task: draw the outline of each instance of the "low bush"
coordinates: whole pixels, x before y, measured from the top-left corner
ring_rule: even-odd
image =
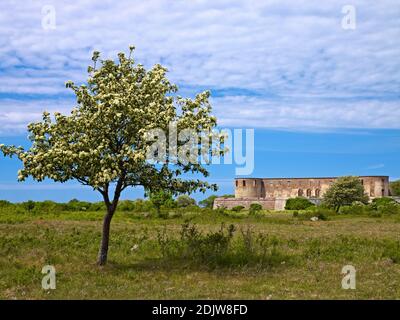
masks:
[[[286,201],[285,208],[287,210],[304,210],[310,207],[314,206],[314,204],[307,199],[302,197],[297,197],[295,198],[290,198]]]
[[[90,202],[80,201],[76,199],[71,199],[66,205],[66,210],[71,211],[89,211],[91,204]]]
[[[163,259],[181,261],[185,263],[203,264],[212,267],[222,267],[245,266],[257,265],[258,266],[269,266],[280,265],[282,261],[288,260],[288,256],[283,255],[277,248],[279,242],[277,238],[262,234],[256,234],[250,229],[241,229],[240,235],[234,239],[236,228],[233,224],[226,227],[223,223],[218,231],[213,232],[211,231],[205,234],[200,231],[196,225],[187,222],[182,225],[179,237],[175,237],[168,235],[165,228],[158,232],[157,239],[161,255]]]
[[[35,202],[31,200],[25,202],[23,202],[20,204],[22,207],[24,209],[28,211],[32,211],[35,207]]]
[[[9,207],[14,205],[10,202],[5,200],[0,200],[0,208]]]
[[[212,195],[208,197],[207,198],[200,201],[199,202],[199,206],[203,208],[208,208],[212,209],[213,208],[214,200],[219,196],[215,195]]]
[[[157,211],[157,217],[161,218],[162,219],[168,219],[169,217],[169,211],[167,209],[163,208],[160,209],[162,210]]]
[[[252,215],[256,215],[263,209],[261,204],[257,203],[252,203],[249,208],[249,214]]]
[[[183,217],[183,212],[180,210],[176,210],[169,213],[169,218],[179,218]]]
[[[370,204],[366,205],[358,203],[355,203],[349,206],[342,206],[339,210],[339,214],[354,215],[367,215],[373,217],[380,217],[383,215],[391,215],[400,214],[400,205],[396,203],[396,202],[389,198],[378,198],[373,200]]]
[[[95,202],[90,205],[90,211],[103,211],[103,213],[106,209],[106,207],[104,203],[104,202]]]
[[[135,211],[136,206],[135,205],[135,201],[125,200],[121,200],[118,205],[118,210],[121,211]]]
[[[391,215],[400,214],[400,206],[399,204],[394,202],[390,202],[383,205],[379,205],[377,211],[381,213],[382,214],[386,214]]]
[[[329,219],[329,217],[337,214],[334,210],[316,206],[309,209],[302,213],[297,215],[297,217],[301,220],[309,220],[314,217],[318,218],[318,220],[320,220],[324,221]]]
[[[368,215],[371,217],[378,218],[382,217],[382,213],[378,211],[372,210]]]
[[[245,207],[240,205],[239,206],[235,206],[230,209],[235,212],[239,212],[243,210]]]
[[[365,214],[366,212],[367,206],[363,204],[357,204],[359,203],[348,206],[344,206],[340,207],[339,212],[339,214],[344,214],[348,215],[349,214],[354,215],[358,215]]]
[[[376,198],[372,200],[371,205],[374,209],[378,209],[381,206],[385,206],[390,204],[394,204],[397,202],[393,199],[388,197],[383,197],[381,198]]]
[[[394,199],[387,197],[383,197],[381,198],[375,198],[369,205],[370,210],[376,212],[371,212],[371,214],[376,214],[374,215],[380,214],[380,216],[386,214],[392,215],[395,214],[400,214],[400,204],[397,203]]]
[[[219,207],[213,210],[213,211],[218,214],[221,215],[225,215],[223,216],[227,215],[227,208],[225,207]]]
[[[137,212],[150,212],[150,211],[155,209],[152,202],[148,200],[138,199],[134,201],[134,211]]]
[[[196,200],[187,195],[180,195],[176,200],[177,206],[180,207],[184,207],[195,206],[196,204]]]
[[[35,214],[42,213],[48,213],[60,211],[64,211],[66,206],[65,204],[62,204],[51,201],[44,201],[42,202],[36,202],[35,201],[33,210]]]

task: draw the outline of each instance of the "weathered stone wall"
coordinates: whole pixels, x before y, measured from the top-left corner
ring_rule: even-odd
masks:
[[[329,177],[327,178],[273,178],[235,179],[235,198],[284,198],[286,199],[301,196],[309,198],[321,198],[326,191],[334,182],[338,178],[334,177]],[[363,184],[365,191],[370,198],[380,197],[389,195],[389,180],[387,176],[362,176],[364,177],[359,177]]]
[[[241,179],[240,181],[240,185],[239,187],[237,182],[236,184],[235,193],[235,198],[265,198],[265,191],[263,185],[263,180],[261,179],[255,178],[251,178],[249,179]]]
[[[275,199],[255,198],[238,198],[240,199],[232,198],[216,198],[214,201],[213,209],[223,207],[230,209],[236,206],[243,206],[247,209],[249,208],[252,203],[258,203],[264,208],[262,209],[273,210],[275,209]]]
[[[283,210],[287,199],[300,196],[305,197],[314,203],[318,204],[326,191],[333,184],[337,177],[326,177],[322,178],[246,178],[235,179],[235,198],[217,198],[214,203],[214,208],[219,207],[225,207],[229,209],[235,206],[241,205],[247,208],[253,203],[260,203],[264,209],[270,209]],[[389,180],[388,176],[361,176],[359,177],[364,187],[365,193],[372,199],[378,197],[389,196]]]
[[[274,209],[277,210],[283,210],[285,209],[286,201],[288,199],[284,198],[276,198],[275,201],[275,205]]]
[[[400,196],[391,196],[392,199],[399,203],[400,203]]]

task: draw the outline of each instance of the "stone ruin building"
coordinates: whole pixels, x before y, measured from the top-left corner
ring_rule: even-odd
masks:
[[[247,208],[253,203],[259,203],[265,209],[283,210],[287,199],[300,196],[308,198],[312,202],[316,204],[320,202],[323,195],[330,186],[338,177],[317,177],[315,178],[237,178],[234,180],[235,186],[235,198],[216,198],[214,202],[214,208],[223,207],[230,208],[241,205]],[[390,195],[389,186],[389,176],[360,176],[359,178],[363,184],[365,192],[371,199]]]

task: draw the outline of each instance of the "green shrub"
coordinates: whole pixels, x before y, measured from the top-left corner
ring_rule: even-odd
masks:
[[[326,214],[322,213],[318,213],[317,217],[319,221],[320,220],[324,221],[327,220],[328,220],[328,216]]]
[[[187,195],[181,195],[176,199],[177,207],[187,207],[196,205],[196,201],[194,199]]]
[[[239,212],[243,210],[245,207],[240,205],[239,206],[235,206],[230,209],[235,212]]]
[[[161,218],[162,219],[168,219],[169,217],[169,213],[168,209],[161,207],[160,210],[157,211],[157,217]]]
[[[309,220],[313,217],[317,217],[319,221],[320,220],[324,220],[322,221],[328,220],[330,216],[338,214],[334,211],[335,210],[325,208],[317,207],[313,207],[298,215],[298,218],[302,220]]]
[[[120,201],[119,201],[117,209],[120,211],[134,211],[135,209],[135,203],[134,201],[126,200],[122,200]]]
[[[145,192],[146,196],[149,196],[151,202],[153,206],[158,212],[161,210],[161,206],[172,208],[176,207],[176,205],[175,201],[172,196],[172,193],[168,191],[164,190],[160,190],[152,192],[150,191]]]
[[[263,209],[261,204],[257,203],[252,203],[249,208],[249,214],[254,215],[255,215],[261,211]]]
[[[382,212],[373,210],[372,209],[370,213],[369,211],[369,216],[374,217],[382,217]]]
[[[344,206],[340,207],[339,212],[339,214],[344,214],[349,215],[347,214],[356,215],[364,214],[366,211],[366,205],[360,204],[357,204],[359,203],[348,206]]]
[[[148,200],[138,199],[134,201],[134,211],[137,212],[148,212],[154,209],[155,209],[152,202]]]
[[[227,208],[225,207],[219,207],[213,210],[213,211],[217,213],[217,214],[224,215],[224,216],[227,215],[227,211],[226,213]]]
[[[386,206],[386,205],[395,203],[397,202],[393,199],[388,197],[383,197],[381,198],[376,198],[372,200],[371,205],[374,209],[378,209],[381,206]]]
[[[32,211],[35,207],[35,202],[31,200],[24,202],[21,203],[21,205],[24,209],[28,211]]]
[[[162,205],[166,208],[171,208],[169,209],[177,208],[177,202],[173,199],[170,199],[166,200],[164,204]]]
[[[293,217],[298,217],[299,216],[299,212],[296,210],[294,211],[293,212]]]
[[[176,210],[170,213],[169,214],[169,218],[181,218],[183,216],[183,212],[179,210]]]
[[[65,205],[63,204],[59,204],[53,201],[50,201],[46,200],[48,201],[39,202],[35,202],[35,204],[33,210],[36,213],[49,213],[53,212],[62,211],[63,208],[64,210]]]
[[[72,199],[65,205],[67,205],[66,209],[70,211],[86,211],[90,208],[91,204],[90,202],[80,201],[76,199]]]
[[[386,203],[388,204],[378,206],[378,212],[382,213],[383,214],[393,215],[396,214],[400,214],[400,205],[396,203],[392,202],[390,203]]]
[[[0,208],[12,206],[14,205],[10,202],[6,200],[0,200]]]
[[[314,206],[314,204],[307,199],[302,197],[297,197],[295,198],[290,198],[286,201],[285,208],[287,210],[304,210],[312,206]]]
[[[196,205],[191,205],[183,208],[184,210],[184,212],[203,212],[204,210]]]
[[[355,214],[360,213],[359,211],[357,212],[356,213],[353,206],[346,205],[348,206],[344,206],[340,207],[340,208],[338,213],[341,214],[347,215],[351,214]]]
[[[312,208],[311,207],[310,211],[323,214],[327,216],[337,215],[337,212],[334,210],[330,208],[319,207],[317,206]]]
[[[223,223],[218,231],[211,231],[205,234],[200,231],[196,226],[187,222],[182,225],[179,237],[168,235],[165,227],[162,231],[158,231],[157,239],[162,258],[168,260],[175,260],[181,263],[186,263],[203,264],[210,267],[226,267],[249,266],[253,265],[262,266],[268,266],[281,265],[282,261],[288,260],[288,256],[282,254],[277,248],[279,241],[276,237],[263,234],[256,234],[250,229],[245,230],[241,229],[241,233],[239,237],[233,238],[236,228],[233,224],[226,227]]]
[[[393,215],[394,214],[400,214],[400,206],[394,199],[387,197],[383,197],[381,198],[375,198],[369,205],[364,207],[364,211],[371,216],[376,217],[380,217],[385,214]]]
[[[200,207],[204,208],[208,208],[212,209],[213,207],[214,201],[217,197],[216,195],[212,195],[207,198],[200,201],[199,202]]]
[[[400,180],[398,180],[390,182],[390,189],[391,195],[396,196],[400,196]]]
[[[95,202],[90,205],[90,211],[104,211],[106,210],[106,206],[105,206],[104,202]]]

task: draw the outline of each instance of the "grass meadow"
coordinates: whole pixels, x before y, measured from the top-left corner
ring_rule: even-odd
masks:
[[[99,211],[59,211],[37,212],[9,210],[5,207],[0,210],[0,299],[398,299],[400,295],[400,215],[383,215],[378,217],[363,215],[333,215],[325,220],[311,221],[291,212],[264,212],[250,216],[246,211],[241,213],[185,209],[164,214],[162,218],[137,212],[117,212],[112,222],[108,265],[99,268],[96,263],[103,213]],[[43,265],[53,265],[56,270],[56,290],[44,290],[41,286]],[[343,290],[341,284],[343,276],[341,270],[344,265],[353,265],[356,269],[356,289]]]

